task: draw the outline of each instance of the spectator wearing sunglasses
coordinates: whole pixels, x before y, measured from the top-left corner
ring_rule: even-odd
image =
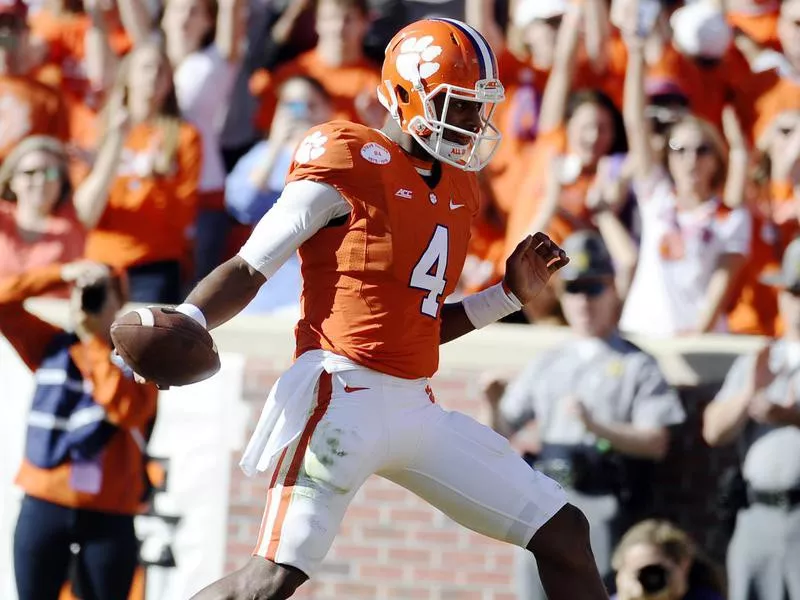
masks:
[[[729,600],[780,600],[800,598],[800,570],[797,566],[797,557],[800,550],[800,395],[800,242],[797,238],[785,250],[780,271],[764,278],[764,282],[778,288],[780,313],[784,327],[783,336],[773,339],[754,354],[740,357],[733,364],[720,391],[704,412],[703,437],[711,447],[737,443],[743,486],[734,531],[728,551]]]
[[[540,439],[535,454],[528,457],[535,468],[560,482],[570,495],[570,501],[583,510],[591,524],[591,544],[601,573],[609,573],[612,549],[624,531],[641,518],[649,503],[651,464],[666,457],[669,444],[669,426],[683,422],[685,414],[675,391],[668,385],[653,358],[620,336],[616,327],[620,304],[614,282],[615,272],[611,259],[599,233],[583,230],[566,238],[563,247],[572,260],[562,271],[559,301],[575,338],[534,358],[524,371],[503,390],[503,382],[486,380],[486,421],[500,433],[512,437],[534,422]],[[519,554],[517,565],[517,586],[520,599],[544,598],[535,562]]]
[[[86,231],[78,220],[71,202],[72,190],[67,172],[67,156],[63,144],[55,138],[43,136],[30,136],[16,146],[0,168],[0,278],[19,275],[32,269],[58,263],[72,262],[84,254]]]
[[[751,241],[751,219],[746,209],[738,208],[743,201],[747,156],[739,144],[729,151],[725,141],[713,125],[694,116],[684,116],[668,129],[666,161],[660,164],[652,147],[651,124],[645,113],[644,40],[634,32],[625,36],[629,52],[625,91],[624,115],[632,159],[633,185],[641,220],[641,236],[637,266],[622,313],[620,327],[624,332],[664,337],[727,330],[725,312],[730,305],[737,278],[745,264]]]

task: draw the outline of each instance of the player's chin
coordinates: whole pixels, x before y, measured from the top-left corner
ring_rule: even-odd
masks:
[[[449,142],[461,146],[468,147],[473,141],[471,137],[466,135],[450,131],[447,131],[443,136],[444,139]]]

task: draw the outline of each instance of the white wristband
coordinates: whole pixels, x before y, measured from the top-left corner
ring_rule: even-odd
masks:
[[[502,283],[498,283],[480,292],[470,295],[463,299],[462,304],[468,318],[476,329],[480,329],[521,309],[522,304],[513,293],[504,289]]]
[[[175,307],[175,310],[191,318],[201,325],[205,329],[207,329],[207,322],[201,310],[195,305],[187,303],[183,303]]]

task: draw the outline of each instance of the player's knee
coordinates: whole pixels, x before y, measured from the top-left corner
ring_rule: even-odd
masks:
[[[304,573],[293,567],[285,565],[279,565],[254,555],[250,560],[247,565],[239,571],[236,600],[285,600],[291,597],[294,593],[308,578]]]
[[[583,512],[573,505],[567,504],[536,532],[527,547],[539,560],[555,561],[561,563],[567,563],[571,566],[577,568],[595,565],[589,537],[590,525]]]

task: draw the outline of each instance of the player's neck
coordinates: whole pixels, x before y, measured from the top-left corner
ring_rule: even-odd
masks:
[[[383,134],[393,141],[412,157],[421,161],[428,163],[433,163],[431,155],[418,144],[410,135],[403,132],[399,125],[390,116],[387,120],[381,130]]]

